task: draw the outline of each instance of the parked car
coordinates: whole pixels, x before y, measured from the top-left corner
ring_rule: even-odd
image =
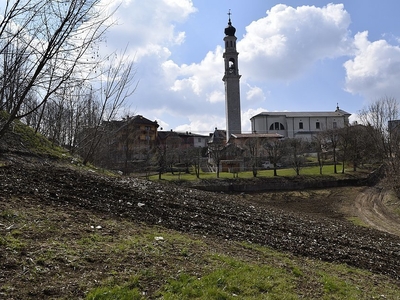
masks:
[[[265,161],[262,165],[263,168],[266,169],[273,169],[274,167],[274,165],[268,161],[266,163]],[[277,163],[276,166],[278,168],[282,167],[282,164],[281,163]]]

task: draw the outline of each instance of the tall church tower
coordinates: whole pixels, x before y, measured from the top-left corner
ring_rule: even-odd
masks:
[[[238,53],[236,49],[236,41],[237,39],[235,35],[236,29],[232,25],[229,11],[229,18],[228,25],[225,29],[225,35],[224,39],[225,45],[225,51],[223,55],[225,66],[225,71],[223,79],[225,86],[226,121],[226,138],[228,143],[231,134],[241,134],[241,119],[240,96],[240,78],[238,66]]]

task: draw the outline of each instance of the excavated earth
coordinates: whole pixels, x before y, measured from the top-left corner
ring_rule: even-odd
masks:
[[[318,190],[311,190],[246,194],[231,194],[206,192],[187,187],[180,187],[169,183],[155,182],[137,178],[123,177],[112,177],[82,170],[72,166],[44,160],[12,158],[0,164],[0,204],[5,203],[15,196],[27,202],[37,203],[71,211],[84,209],[116,216],[143,224],[156,225],[175,230],[234,241],[246,241],[268,246],[278,250],[287,251],[300,256],[332,262],[344,263],[379,274],[387,275],[396,280],[400,280],[400,237],[398,216],[385,208],[381,189],[374,187],[346,187]],[[357,217],[371,227],[357,226],[349,221],[349,217]],[[372,217],[373,210],[380,216]],[[2,251],[0,246],[0,261],[2,256]]]

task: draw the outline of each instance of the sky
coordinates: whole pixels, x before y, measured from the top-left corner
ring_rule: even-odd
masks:
[[[352,114],[351,120],[356,120],[358,112],[374,102],[385,97],[400,99],[400,24],[398,20],[400,0],[348,0],[339,2],[298,0],[277,1],[263,0],[123,0],[114,17],[116,24],[108,31],[105,46],[109,49],[125,49],[134,62],[138,87],[126,103],[125,113],[139,114],[151,120],[157,120],[160,130],[186,131],[207,135],[216,129],[226,129],[224,88],[223,75],[224,30],[228,22],[228,11],[232,10],[231,21],[236,30],[241,95],[242,133],[251,133],[250,118],[260,112],[275,111],[334,111],[337,107]]]

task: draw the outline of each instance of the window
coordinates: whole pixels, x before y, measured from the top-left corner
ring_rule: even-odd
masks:
[[[333,124],[333,128],[336,129],[337,127],[337,122],[334,121]]]
[[[303,122],[299,122],[299,129],[303,129]]]
[[[271,124],[269,130],[285,130],[284,126],[283,124],[278,122],[275,122]]]
[[[201,138],[198,138],[198,142],[200,143],[201,142]]]
[[[316,129],[320,129],[320,122],[316,122]]]
[[[232,74],[235,74],[236,72],[235,60],[234,58],[230,58],[228,62],[228,72]]]

